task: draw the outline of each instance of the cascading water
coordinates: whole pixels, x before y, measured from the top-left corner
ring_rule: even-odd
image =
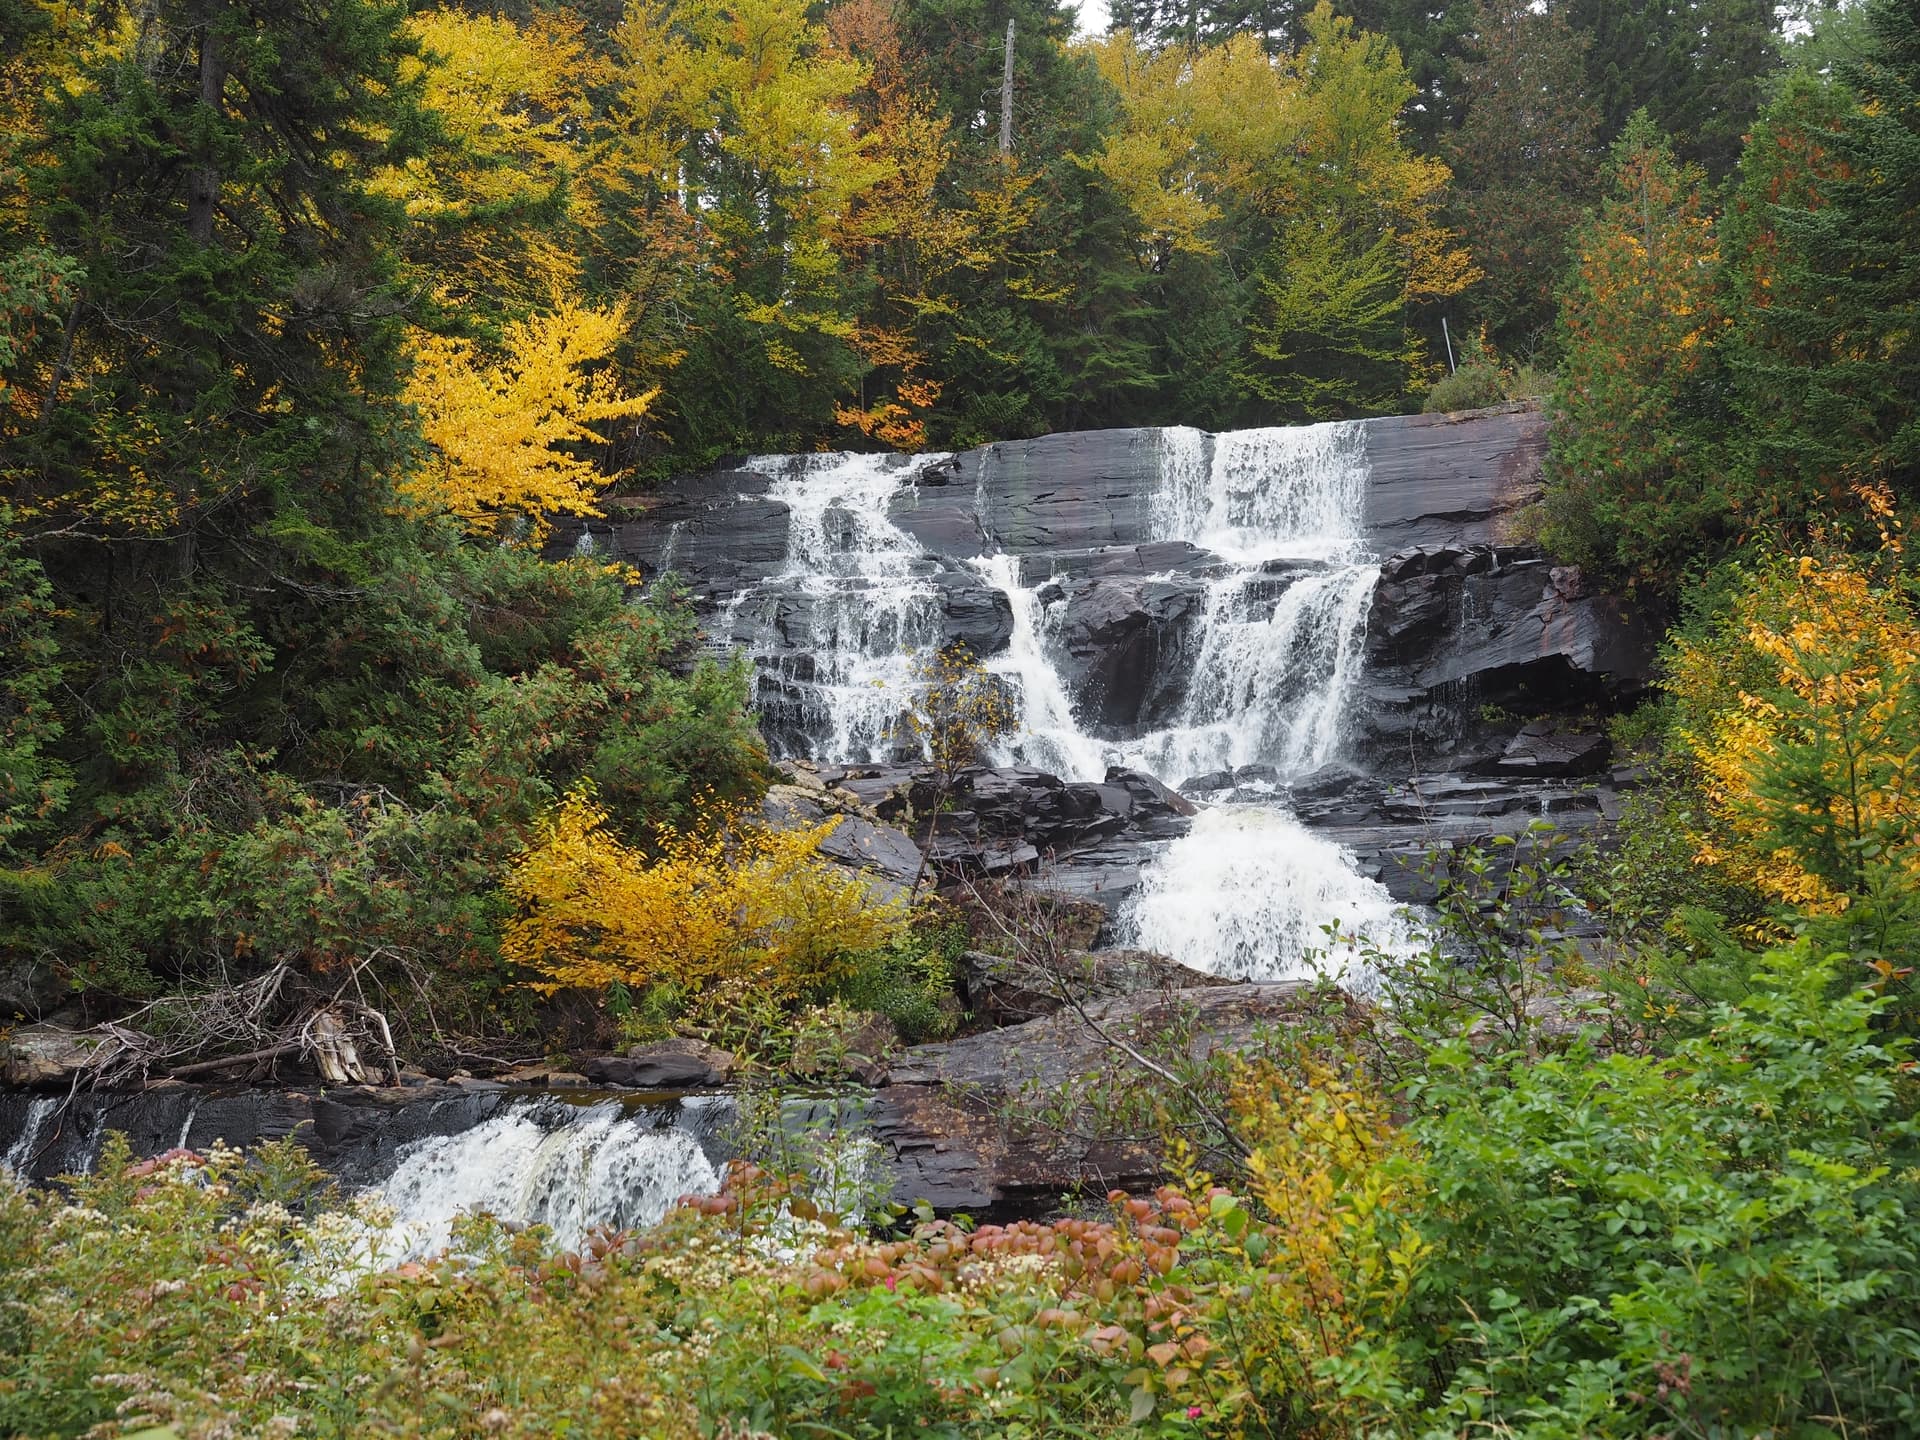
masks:
[[[0,1158],[0,1170],[9,1171],[16,1175],[26,1174],[40,1142],[43,1130],[62,1104],[61,1098],[42,1096],[31,1101],[23,1128],[14,1142]]]
[[[391,1227],[374,1248],[385,1264],[434,1253],[447,1247],[457,1216],[483,1210],[505,1221],[548,1226],[558,1247],[577,1250],[594,1228],[633,1228],[655,1224],[681,1195],[717,1192],[720,1178],[694,1133],[664,1124],[658,1111],[626,1109],[616,1100],[580,1107],[556,1100],[525,1101],[461,1133],[418,1141],[403,1151],[393,1172],[374,1192],[394,1212]]]
[[[945,458],[830,454],[757,457],[747,467],[772,478],[767,497],[787,506],[790,524],[786,562],[778,574],[736,596],[722,625],[736,632],[745,620],[752,635],[788,634],[802,658],[770,662],[785,668],[777,683],[806,697],[793,709],[807,718],[809,749],[824,757],[871,761],[892,752],[897,722],[913,683],[915,655],[940,642],[942,616],[933,576],[938,569],[916,542],[888,518],[891,501],[917,468]],[[759,654],[764,675],[771,656]]]
[[[1058,632],[1074,583],[1063,575],[1029,583],[1015,554],[990,553],[971,564],[1008,602],[1013,617],[1009,645],[986,663],[1018,696],[1019,725],[993,756],[1078,780],[1102,780],[1111,764],[1148,771],[1172,786],[1211,773],[1269,766],[1279,784],[1337,760],[1363,663],[1367,619],[1378,571],[1361,531],[1368,476],[1364,426],[1332,424],[1209,434],[1182,426],[1157,431],[1159,482],[1150,502],[1149,540],[1188,542],[1212,557],[1197,573],[1204,588],[1188,650],[1194,656],[1180,711],[1167,725],[1131,737],[1088,733],[1059,665]],[[866,763],[892,754],[918,655],[942,642],[938,565],[888,514],[922,462],[852,454],[754,460],[791,516],[786,562],[778,574],[735,599],[732,633],[782,638],[760,655],[776,694],[804,695],[806,751],[816,760]],[[1140,889],[1118,920],[1137,942],[1213,973],[1273,980],[1300,972],[1332,923],[1361,930],[1377,944],[1398,945],[1405,932],[1384,889],[1356,873],[1349,855],[1287,816],[1277,789],[1265,806],[1208,811],[1146,871]],[[977,477],[976,515],[989,514],[986,467]]]

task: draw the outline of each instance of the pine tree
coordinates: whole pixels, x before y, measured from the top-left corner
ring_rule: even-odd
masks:
[[[1868,11],[1868,47],[1857,60],[1840,66],[1838,84],[1809,77],[1791,85],[1758,125],[1743,167],[1732,232],[1742,262],[1734,311],[1741,320],[1730,345],[1757,504],[1786,519],[1853,508],[1847,493],[1858,486],[1886,482],[1908,497],[1920,496],[1920,204],[1920,9],[1898,0],[1882,0]]]
[[[1449,213],[1486,275],[1468,296],[1473,318],[1486,325],[1500,350],[1530,352],[1549,337],[1555,313],[1555,290],[1567,266],[1569,239],[1582,221],[1596,189],[1596,113],[1581,97],[1586,42],[1557,11],[1538,11],[1525,0],[1482,0],[1474,35],[1475,57],[1460,70],[1464,123],[1446,139],[1441,151],[1455,174]]]
[[[1608,191],[1599,212],[1575,237],[1577,260],[1562,294],[1560,346],[1563,354],[1551,439],[1548,544],[1558,553],[1620,582],[1668,594],[1687,565],[1722,543],[1737,525],[1714,442],[1726,427],[1716,403],[1720,376],[1713,347],[1726,326],[1718,305],[1719,248],[1703,172],[1681,163],[1645,113],[1634,116],[1613,152]]]
[[[1601,138],[1609,143],[1622,134],[1630,116],[1642,109],[1671,137],[1677,158],[1702,165],[1713,178],[1726,175],[1737,161],[1745,128],[1759,109],[1769,76],[1780,66],[1777,23],[1772,0],[1566,0],[1569,23],[1592,38],[1587,54],[1589,95],[1600,108]]]

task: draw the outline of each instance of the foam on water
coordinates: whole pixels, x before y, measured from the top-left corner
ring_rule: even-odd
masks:
[[[377,1197],[393,1210],[393,1224],[375,1248],[388,1264],[435,1253],[448,1247],[456,1217],[484,1211],[504,1221],[548,1226],[559,1249],[578,1249],[595,1228],[626,1229],[656,1224],[681,1195],[717,1192],[721,1178],[694,1135],[664,1126],[658,1112],[630,1111],[615,1101],[586,1107],[543,1099],[521,1103],[461,1133],[418,1141],[406,1148],[390,1176],[376,1188]]]
[[[1187,835],[1175,841],[1142,879],[1122,918],[1136,946],[1168,954],[1204,973],[1265,982],[1302,978],[1318,971],[1342,978],[1352,972],[1368,944],[1393,952],[1414,940],[1408,918],[1382,886],[1356,873],[1351,854],[1278,809],[1259,805],[1203,809]]]

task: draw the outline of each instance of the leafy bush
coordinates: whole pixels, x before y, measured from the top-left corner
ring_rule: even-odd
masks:
[[[1410,1431],[1443,1434],[1488,1424],[1525,1435],[1911,1433],[1920,1420],[1920,1255],[1911,1224],[1920,1184],[1905,1051],[1874,1036],[1884,1002],[1858,992],[1834,997],[1835,963],[1803,947],[1768,956],[1746,1001],[1717,1012],[1712,1029],[1668,1055],[1603,1054],[1586,1041],[1562,1056],[1527,1063],[1517,1052],[1489,1058],[1461,1042],[1439,1048],[1408,1096],[1418,1111],[1410,1126],[1434,1201],[1416,1223],[1429,1252],[1395,1345],[1409,1377],[1427,1372],[1437,1380]],[[1382,1400],[1403,1404],[1407,1393],[1381,1390]]]
[[[1422,405],[1422,413],[1444,413],[1481,408],[1498,404],[1507,399],[1505,378],[1496,366],[1486,363],[1468,363],[1460,366],[1433,386]]]
[[[543,988],[644,988],[662,982],[693,990],[727,981],[778,998],[794,998],[846,976],[855,955],[891,943],[903,933],[907,912],[904,902],[877,897],[870,882],[823,858],[818,849],[837,821],[783,832],[727,815],[715,815],[700,829],[661,832],[651,858],[609,834],[609,814],[584,790],[575,790],[543,826],[537,841],[515,864],[506,887],[520,911],[508,927],[503,948],[507,958],[539,975]]]

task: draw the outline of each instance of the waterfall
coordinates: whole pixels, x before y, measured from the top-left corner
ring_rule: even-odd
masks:
[[[1314,968],[1346,976],[1370,943],[1384,951],[1398,950],[1412,939],[1411,926],[1383,887],[1355,872],[1350,855],[1280,810],[1262,805],[1203,809],[1187,836],[1173,842],[1160,862],[1146,872],[1128,910],[1132,944],[1167,954],[1204,973],[1264,981],[1292,979]]]
[[[775,660],[770,649],[757,652],[764,673],[771,665],[783,684],[801,696],[810,749],[822,759],[875,760],[891,755],[898,721],[912,688],[917,656],[941,643],[943,617],[933,576],[938,568],[916,541],[889,519],[890,504],[917,468],[946,458],[851,454],[755,457],[747,467],[770,477],[768,497],[787,506],[790,526],[786,562],[778,574],[735,597],[725,622],[737,633],[744,618],[755,636],[782,634],[801,655]]]
[[[62,1105],[61,1097],[40,1096],[33,1099],[29,1105],[25,1123],[15,1141],[0,1158],[0,1169],[21,1177],[27,1174],[46,1125]]]
[[[1083,732],[1075,720],[1070,696],[1048,649],[1051,618],[1036,589],[1021,585],[1019,560],[1003,552],[973,561],[975,568],[1009,599],[1013,622],[1008,648],[985,661],[988,671],[1008,682],[1019,700],[1019,720],[1015,734],[996,746],[995,762],[1028,764],[1069,779],[1098,780],[1117,756],[1110,747]]]
[[[1013,620],[1008,645],[984,661],[1017,698],[1018,727],[993,749],[994,762],[1028,764],[1074,780],[1102,780],[1112,764],[1147,771],[1170,785],[1249,766],[1269,767],[1280,784],[1339,759],[1363,664],[1367,621],[1379,568],[1363,537],[1368,472],[1364,425],[1336,423],[1211,434],[1183,426],[1156,431],[1158,482],[1147,507],[1147,540],[1198,546],[1203,564],[1161,579],[1197,590],[1184,652],[1193,657],[1177,715],[1145,733],[1095,733],[1083,720],[1062,670],[1062,634],[1080,582],[1070,575],[1027,576],[1017,555],[998,550],[969,563],[1008,602]],[[943,640],[939,563],[889,513],[924,461],[842,454],[752,460],[791,515],[786,557],[779,573],[736,597],[728,622],[757,646],[764,709],[817,760],[859,763],[889,758],[914,684],[916,658]],[[1329,922],[1361,927],[1379,944],[1399,944],[1395,907],[1382,887],[1356,873],[1351,857],[1286,814],[1278,788],[1265,807],[1210,811],[1146,868],[1140,889],[1116,920],[1132,940],[1211,973],[1277,979],[1299,971]],[[986,466],[976,476],[975,516],[988,514]]]
[[[390,1176],[371,1192],[394,1212],[390,1229],[374,1248],[387,1264],[435,1253],[447,1247],[457,1216],[483,1210],[506,1222],[548,1225],[558,1248],[578,1249],[594,1228],[634,1228],[657,1223],[681,1195],[717,1192],[721,1178],[694,1133],[666,1125],[659,1110],[629,1110],[616,1100],[585,1106],[546,1098],[519,1103],[462,1133],[419,1140],[402,1151]]]

